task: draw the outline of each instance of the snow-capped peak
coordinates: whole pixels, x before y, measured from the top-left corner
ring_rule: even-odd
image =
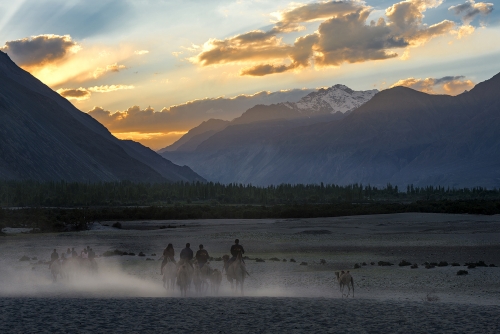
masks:
[[[297,110],[303,114],[314,115],[340,112],[344,113],[355,109],[370,100],[379,90],[355,91],[346,86],[341,84],[337,84],[329,88],[322,88],[315,92],[309,94],[296,103],[291,103],[289,102],[285,104],[288,108]]]

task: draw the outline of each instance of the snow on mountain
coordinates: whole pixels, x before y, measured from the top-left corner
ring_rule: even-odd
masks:
[[[338,84],[326,89],[322,88],[315,92],[309,94],[296,103],[285,102],[284,105],[291,109],[297,110],[301,113],[308,116],[331,113],[332,114],[338,112],[345,113],[354,110],[371,99],[378,91],[377,89],[364,91],[355,91],[344,85]]]

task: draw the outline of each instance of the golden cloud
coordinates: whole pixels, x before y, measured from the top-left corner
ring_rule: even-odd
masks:
[[[87,89],[90,91],[100,93],[104,93],[111,92],[119,90],[127,90],[136,88],[132,85],[122,85],[118,84],[120,85],[105,85],[90,87]]]
[[[303,5],[278,13],[279,20],[270,31],[254,30],[222,40],[210,38],[190,61],[201,66],[228,64],[249,64],[240,71],[240,75],[261,76],[309,67],[313,64],[318,67],[338,66],[344,63],[350,63],[389,59],[399,56],[394,50],[405,49],[407,59],[408,47],[417,47],[436,37],[451,33],[457,33],[454,22],[445,20],[429,26],[423,23],[424,13],[427,9],[436,7],[442,4],[444,0],[405,0],[390,6],[385,12],[387,20],[382,17],[375,21],[368,22],[368,17],[373,13],[373,9],[362,2],[352,1],[328,1]],[[293,44],[285,43],[280,35],[299,31],[303,28],[300,24],[321,20],[318,30],[314,33],[297,38]]]
[[[97,86],[86,88],[81,87],[76,89],[68,89],[62,88],[57,90],[57,94],[58,93],[69,100],[83,101],[89,99],[91,96],[92,92],[99,93],[104,93],[111,92],[119,90],[128,89],[134,89],[135,87],[131,85],[103,85],[101,86]]]
[[[107,65],[104,67],[103,68],[99,67],[94,71],[93,76],[94,78],[98,78],[105,74],[105,73],[112,72],[120,72],[118,71],[128,68],[124,65],[120,65],[116,63],[109,65]]]
[[[148,53],[150,52],[147,50],[138,50],[134,51],[134,54],[139,55],[149,54]]]
[[[448,76],[437,79],[433,78],[422,79],[410,78],[400,80],[391,86],[391,88],[398,86],[403,86],[407,87],[423,92],[430,94],[440,94],[457,95],[462,93],[466,90],[472,89],[475,85],[472,81],[467,79],[463,76]]]
[[[91,96],[91,92],[88,90],[84,88],[80,87],[81,88],[73,89],[61,89],[57,90],[57,93],[69,100],[72,100],[81,101],[89,99]]]

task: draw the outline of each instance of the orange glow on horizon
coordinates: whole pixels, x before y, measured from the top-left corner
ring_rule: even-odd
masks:
[[[116,138],[123,140],[132,140],[140,143],[154,150],[158,150],[165,147],[170,145],[176,141],[181,137],[189,131],[172,131],[167,133],[159,132],[150,133],[134,132],[122,132],[112,133]]]

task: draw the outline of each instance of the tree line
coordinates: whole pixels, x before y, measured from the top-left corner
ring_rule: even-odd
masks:
[[[302,218],[331,217],[357,215],[400,213],[410,212],[469,214],[500,214],[500,200],[459,200],[453,201],[445,200],[437,201],[419,201],[408,203],[375,202],[369,203],[350,203],[346,202],[326,204],[289,204],[268,206],[264,205],[219,205],[197,204],[176,204],[171,206],[123,207],[45,208],[32,208],[0,209],[0,227],[24,227],[35,228],[42,232],[85,230],[92,224],[96,222],[108,222],[108,226],[118,221],[149,220],[221,219],[279,219]]]
[[[249,184],[225,184],[210,182],[204,183],[200,182],[156,183],[111,182],[91,183],[72,182],[0,181],[0,207],[82,207],[105,206],[109,207],[130,206],[170,206],[178,204],[239,205],[270,205],[356,203],[391,202],[439,201],[444,200],[500,200],[500,191],[496,189],[487,189],[480,187],[458,189],[438,186],[417,187],[409,184],[404,190],[390,184],[383,187],[357,184],[343,186],[332,184],[285,184],[265,186],[256,186]]]

